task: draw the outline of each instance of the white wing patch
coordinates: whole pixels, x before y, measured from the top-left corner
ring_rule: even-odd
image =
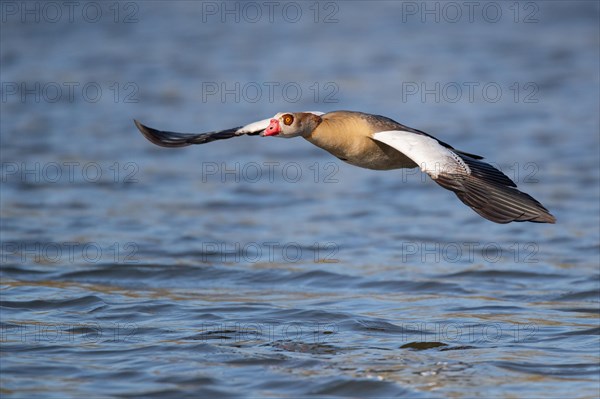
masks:
[[[264,130],[269,126],[271,118],[267,119],[266,119],[254,122],[246,125],[237,130],[236,133],[242,134],[258,132]]]
[[[426,173],[433,179],[437,179],[440,173],[449,174],[470,174],[470,169],[458,155],[449,149],[443,146],[436,140],[427,136],[405,131],[398,130],[396,131],[388,131],[378,132],[373,134],[373,139],[384,143],[396,149],[412,160]]]

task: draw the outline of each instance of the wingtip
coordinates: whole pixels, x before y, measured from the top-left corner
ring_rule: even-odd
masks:
[[[155,129],[151,129],[144,125],[136,119],[133,119],[134,123],[137,128],[143,135],[145,137],[150,141],[155,144],[159,144],[157,143],[157,139],[155,136],[152,131]]]
[[[138,129],[141,132],[145,134],[147,131],[148,133],[148,127],[142,124],[139,120],[135,119],[133,119],[135,125]]]
[[[534,219],[530,220],[533,222],[542,223],[556,224],[556,217],[553,215],[549,213],[545,213],[540,215]]]
[[[135,125],[145,138],[154,144],[163,147],[174,147],[183,146],[182,144],[177,142],[173,142],[165,137],[165,132],[162,132],[144,125],[136,119],[133,119]]]

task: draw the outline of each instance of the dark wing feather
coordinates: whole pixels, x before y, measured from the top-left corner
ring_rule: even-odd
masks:
[[[522,222],[555,223],[556,219],[542,204],[529,195],[518,190],[515,183],[500,171],[487,163],[459,154],[461,158],[469,167],[471,171],[470,175],[441,174],[434,180],[443,187],[454,192],[459,199],[483,217],[497,223]]]
[[[202,144],[218,140],[227,139],[247,133],[238,133],[238,131],[241,127],[232,128],[226,130],[194,134],[179,133],[175,132],[157,130],[146,126],[142,124],[138,121],[134,120],[136,126],[147,139],[158,146],[174,148],[175,147],[182,147],[194,144]]]

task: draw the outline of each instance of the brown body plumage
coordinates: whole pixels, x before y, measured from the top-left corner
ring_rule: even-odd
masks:
[[[329,152],[338,158],[352,165],[375,170],[386,170],[404,168],[414,168],[418,166],[416,163],[402,153],[384,143],[372,139],[372,135],[378,131],[391,130],[399,127],[392,121],[370,121],[366,114],[346,111],[337,111],[323,115],[321,123],[308,135],[303,137],[313,144]]]

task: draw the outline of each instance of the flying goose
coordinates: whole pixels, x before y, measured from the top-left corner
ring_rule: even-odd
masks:
[[[334,111],[329,113],[315,112],[290,112],[278,113],[273,117],[231,129],[197,134],[186,134],[152,129],[134,120],[137,127],[150,142],[163,147],[182,147],[245,135],[256,135],[289,138],[300,136],[343,161],[356,166],[377,170],[384,170],[419,167],[443,188],[453,191],[460,200],[484,218],[497,223],[524,222],[555,223],[556,219],[542,204],[529,195],[518,190],[512,180],[491,165],[482,161],[483,157],[458,150],[422,131],[405,126],[387,117],[352,111]]]

